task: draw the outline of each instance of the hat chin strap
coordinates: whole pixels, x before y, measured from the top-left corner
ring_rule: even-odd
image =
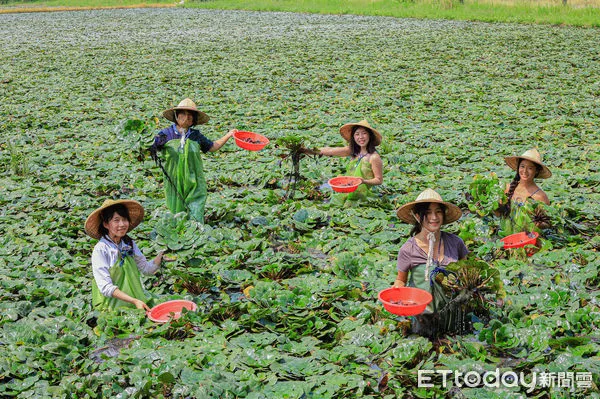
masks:
[[[414,213],[412,209],[410,211],[410,215],[412,215],[416,222],[420,224],[421,224],[421,222],[418,218]]]
[[[436,237],[435,232],[431,231],[424,227],[422,225],[421,221],[417,217],[411,210],[410,212],[411,214],[417,222],[417,223],[421,224],[421,228],[427,232],[428,245],[428,249],[427,260],[425,267],[425,278],[428,282],[429,274],[429,269],[433,264],[433,258],[434,246],[436,241]]]
[[[428,253],[426,265],[425,270],[425,278],[428,279],[429,277],[429,268],[433,265],[434,247],[436,239],[435,234],[434,232],[429,231],[426,229],[424,230],[428,231],[428,232],[427,236],[429,244],[428,249]]]

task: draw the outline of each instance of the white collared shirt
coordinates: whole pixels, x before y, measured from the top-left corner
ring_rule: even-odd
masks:
[[[110,274],[110,270],[116,263],[119,258],[119,250],[126,246],[122,239],[118,245],[111,240],[107,236],[103,236],[95,246],[91,258],[93,275],[100,292],[106,297],[112,297],[113,292],[119,287],[113,284]],[[136,244],[132,241],[133,249],[133,256],[136,264],[141,273],[148,275],[153,274],[157,271],[160,265],[156,265],[152,262],[147,261]]]

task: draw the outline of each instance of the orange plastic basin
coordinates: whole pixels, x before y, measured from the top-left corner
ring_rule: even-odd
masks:
[[[197,309],[197,305],[194,302],[186,300],[172,300],[160,304],[153,307],[147,314],[148,318],[154,322],[163,323],[173,320],[178,319],[181,315],[184,308],[190,311],[194,311]]]
[[[399,288],[390,288],[380,291],[378,297],[385,309],[391,313],[402,316],[411,316],[421,314],[432,300],[432,295],[428,292],[422,289],[411,287],[403,287]]]
[[[528,232],[519,232],[521,233],[516,233],[505,237],[500,240],[504,243],[504,249],[519,248],[529,244],[534,245],[537,243],[538,233],[536,232],[526,233]]]
[[[340,176],[335,178],[330,179],[328,183],[334,191],[342,193],[349,193],[355,191],[361,183],[361,179],[357,177],[344,176]]]
[[[245,131],[239,131],[233,134],[236,145],[243,149],[251,151],[258,151],[265,147],[269,143],[269,139],[262,135],[253,132]]]

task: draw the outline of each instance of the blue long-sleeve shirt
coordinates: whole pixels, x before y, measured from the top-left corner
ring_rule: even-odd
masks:
[[[177,129],[175,123],[169,127],[161,130],[157,135],[154,142],[157,147],[161,147],[167,142],[173,140],[182,140],[182,135],[186,139],[190,139],[196,141],[200,146],[201,150],[205,153],[209,151],[213,147],[213,142],[201,133],[200,134],[200,130],[189,128],[185,135],[180,134]]]

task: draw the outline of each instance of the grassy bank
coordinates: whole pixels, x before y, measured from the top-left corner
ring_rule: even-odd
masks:
[[[423,0],[409,1],[387,0],[255,0],[251,2],[240,0],[215,0],[213,1],[196,1],[186,2],[186,6],[194,7],[220,9],[238,9],[264,11],[281,11],[335,14],[348,14],[386,16],[405,18],[419,18],[465,20],[495,22],[537,23],[544,24],[584,26],[600,26],[600,1],[567,0],[567,5],[562,5],[561,1],[475,1],[465,0],[463,4],[455,0],[443,0],[435,1]]]
[[[281,11],[307,13],[385,16],[404,18],[463,20],[472,21],[526,23],[596,27],[600,26],[600,0],[567,0],[566,5],[560,0],[541,0],[537,1],[517,0],[466,0],[462,3],[457,0],[420,0],[410,1],[388,0],[257,0],[250,2],[243,0],[185,0],[185,6],[197,8],[265,11]],[[137,0],[50,0],[46,1],[0,3],[0,13],[112,8],[173,7],[179,5],[179,1],[171,0],[155,0],[144,2]]]
[[[5,4],[0,2],[0,14],[12,13],[35,12],[63,11],[80,10],[100,9],[123,8],[143,8],[166,7],[174,7],[177,3],[173,0],[154,0],[146,2],[142,0],[51,0],[45,1],[9,2]]]

